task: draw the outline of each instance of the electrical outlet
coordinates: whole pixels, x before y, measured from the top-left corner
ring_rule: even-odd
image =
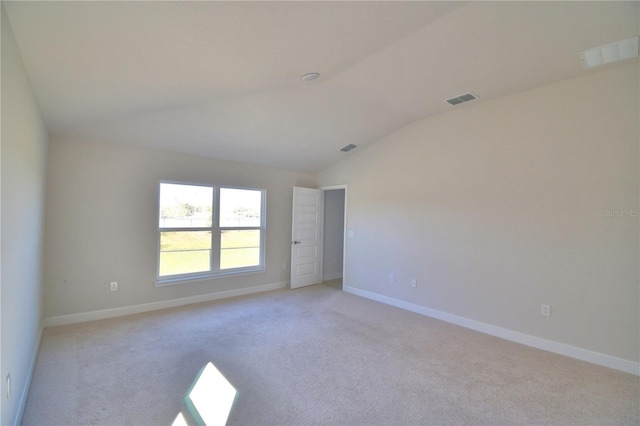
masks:
[[[391,283],[395,282],[395,273],[394,275],[393,273],[389,275],[389,282]]]
[[[551,314],[551,305],[546,304],[542,304],[540,308],[540,315],[549,317]]]
[[[417,281],[416,279],[412,279],[411,282],[411,286],[412,288],[416,288],[417,286]]]
[[[6,379],[6,399],[10,399],[11,393],[11,377],[10,373],[8,373]]]
[[[111,282],[110,285],[110,290],[113,291],[117,291],[118,287],[118,283],[116,282]]]

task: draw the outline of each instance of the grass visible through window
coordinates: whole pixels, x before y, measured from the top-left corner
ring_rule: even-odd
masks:
[[[257,265],[259,264],[260,244],[260,230],[226,230],[222,232],[221,240],[220,269],[226,269]]]
[[[208,271],[211,267],[210,263],[211,251],[211,231],[176,231],[174,232],[161,232],[161,238],[160,261],[160,276]]]

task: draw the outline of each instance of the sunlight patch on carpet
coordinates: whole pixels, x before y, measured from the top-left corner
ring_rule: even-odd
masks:
[[[196,378],[193,384],[185,397],[185,402],[187,407],[187,416],[184,413],[179,413],[171,426],[183,426],[191,424],[187,419],[187,417],[193,420],[195,424],[212,426],[217,425],[225,425],[236,398],[237,391],[218,369],[210,362],[205,365]]]

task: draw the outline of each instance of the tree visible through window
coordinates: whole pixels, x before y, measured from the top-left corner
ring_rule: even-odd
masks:
[[[188,184],[160,182],[159,220],[159,260],[158,275],[160,280],[206,276],[227,272],[238,272],[264,269],[264,191],[257,189],[231,188]]]

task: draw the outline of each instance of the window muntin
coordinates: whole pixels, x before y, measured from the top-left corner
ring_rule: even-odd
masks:
[[[265,208],[265,191],[260,189],[236,188],[166,182],[160,182],[159,225],[158,283],[186,279],[203,278],[218,275],[264,270]]]

